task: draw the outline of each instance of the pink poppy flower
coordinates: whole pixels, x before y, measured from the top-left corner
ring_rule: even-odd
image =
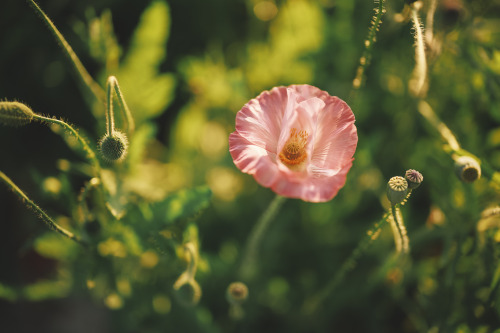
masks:
[[[311,202],[324,202],[332,199],[345,184],[347,174],[352,165],[353,157],[358,140],[354,114],[346,103],[337,97],[330,96],[328,93],[310,85],[293,85],[288,87],[277,87],[263,92],[257,97],[249,101],[236,115],[236,131],[229,136],[229,150],[235,164],[242,172],[251,174],[261,186],[270,188],[279,195]]]

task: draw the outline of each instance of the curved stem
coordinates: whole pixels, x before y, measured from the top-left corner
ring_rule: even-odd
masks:
[[[286,198],[278,195],[276,196],[254,226],[249,237],[248,237],[243,256],[239,272],[240,278],[243,281],[252,279],[255,275],[257,268],[257,261],[260,244],[265,233],[269,227],[271,222],[278,212],[283,203],[285,202]]]
[[[443,140],[445,140],[453,151],[458,151],[461,149],[459,144],[456,138],[453,133],[437,116],[429,104],[425,101],[421,100],[418,105],[418,110],[421,115],[439,132]]]
[[[106,125],[107,135],[109,136],[113,136],[115,127],[114,120],[113,100],[112,97],[113,91],[112,86],[109,79],[108,78],[106,96],[107,96],[106,101]]]
[[[49,228],[78,243],[83,246],[87,246],[87,243],[82,240],[77,236],[60,226],[51,218],[35,203],[8,177],[4,173],[0,171],[0,180],[4,182],[8,186],[12,189],[15,194],[18,195],[25,204],[36,213],[41,220],[46,223]]]
[[[110,135],[114,129],[113,96],[113,92],[116,94],[120,108],[122,112],[125,124],[130,135],[135,129],[135,123],[129,108],[128,107],[119,86],[118,81],[115,76],[109,76],[107,82],[107,110],[106,119],[107,123],[108,133]],[[112,125],[112,129],[110,128]]]
[[[56,119],[42,116],[35,113],[33,118],[40,121],[45,122],[56,124],[61,126],[67,130],[73,135],[74,135],[83,148],[87,154],[87,158],[91,161],[95,169],[96,176],[100,175],[100,165],[95,153],[90,147],[84,138],[78,134],[78,133],[72,126],[61,120]]]
[[[105,99],[104,92],[100,86],[96,83],[87,71],[69,44],[50,19],[36,3],[32,0],[27,0],[29,5],[35,10],[46,24],[51,32],[55,37],[66,55],[70,60],[74,66],[77,72],[80,76],[82,80],[85,85],[96,98],[98,100],[103,103]]]

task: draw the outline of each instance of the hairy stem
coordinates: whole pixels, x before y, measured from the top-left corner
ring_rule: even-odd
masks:
[[[396,205],[392,205],[391,209],[392,215],[392,219],[394,223],[393,230],[397,248],[397,252],[407,254],[409,251],[409,240],[407,234],[406,228],[404,224],[403,219],[399,207]]]
[[[378,2],[378,7],[374,8],[375,14],[371,22],[371,26],[368,32],[368,35],[365,41],[365,48],[361,58],[360,59],[360,63],[357,69],[356,76],[353,82],[353,90],[359,89],[363,81],[364,73],[366,69],[370,63],[373,46],[376,40],[376,34],[380,26],[382,17],[385,12],[384,4],[384,0],[374,0],[376,5]]]
[[[18,195],[25,204],[36,213],[41,220],[46,223],[49,228],[78,243],[83,246],[87,246],[87,243],[82,240],[77,236],[60,226],[50,217],[35,203],[8,177],[4,173],[0,171],[0,180],[5,184],[12,189],[15,194]]]
[[[59,125],[61,126],[75,136],[77,140],[81,145],[84,150],[87,154],[87,158],[89,159],[93,166],[95,170],[96,176],[100,176],[100,164],[98,160],[94,151],[90,147],[84,138],[78,134],[78,133],[72,126],[61,120],[56,119],[42,116],[34,113],[34,119],[41,121]]]
[[[113,100],[113,92],[116,94],[120,108],[122,112],[125,124],[130,135],[135,129],[135,123],[121,91],[117,80],[115,76],[109,76],[107,82],[107,107],[106,120],[108,135],[111,135],[114,130],[114,123]]]
[[[420,19],[418,15],[419,5],[414,5],[411,10],[411,17],[413,24],[414,33],[415,41],[415,59],[416,61],[414,70],[411,78],[409,84],[410,91],[415,97],[419,97],[421,98],[425,96],[427,92],[427,62],[425,52],[425,46],[423,30],[423,24]]]
[[[47,15],[43,11],[33,0],[27,0],[29,4],[41,18],[45,23],[48,27],[50,31],[55,37],[66,55],[70,60],[85,85],[95,97],[99,101],[104,104],[105,96],[104,92],[102,89],[94,80],[85,68],[67,41]]]
[[[276,195],[272,202],[254,226],[248,239],[244,251],[239,273],[241,280],[249,280],[253,278],[257,269],[257,261],[259,252],[259,248],[264,235],[268,229],[272,220],[273,220],[286,198],[278,195]]]

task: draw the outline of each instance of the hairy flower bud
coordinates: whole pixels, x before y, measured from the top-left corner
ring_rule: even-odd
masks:
[[[31,122],[34,116],[34,112],[30,108],[24,104],[19,102],[2,101],[0,104],[0,123],[8,126],[12,126],[16,127],[25,125]]]
[[[114,131],[111,135],[107,134],[100,140],[99,146],[101,153],[105,160],[112,162],[119,162],[123,160],[127,153],[128,149],[128,140],[125,134],[118,131]]]
[[[387,196],[392,205],[400,204],[406,197],[408,190],[408,183],[404,178],[399,176],[395,176],[390,179],[387,186]]]
[[[410,169],[406,171],[405,175],[405,179],[407,180],[409,188],[413,190],[419,187],[423,180],[423,177],[421,173],[416,170],[412,169]]]
[[[247,298],[248,296],[248,288],[244,283],[240,282],[233,282],[228,286],[226,294],[227,300],[232,304],[240,304],[244,302]]]
[[[469,156],[459,156],[455,161],[455,172],[459,179],[467,183],[473,182],[480,178],[481,174],[481,168],[478,162],[473,158]]]

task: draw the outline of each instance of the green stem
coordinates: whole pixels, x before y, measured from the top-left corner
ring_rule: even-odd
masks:
[[[395,239],[399,239],[396,244],[401,244],[397,250],[405,254],[409,253],[409,241],[407,233],[399,207],[396,205],[392,205],[391,210],[394,223],[395,227],[395,233],[394,235]]]
[[[305,302],[303,307],[304,313],[311,314],[315,312],[318,308],[332,293],[336,289],[347,273],[354,269],[356,266],[357,262],[361,256],[373,242],[373,241],[377,239],[382,227],[388,220],[390,216],[390,212],[386,212],[380,220],[373,224],[373,226],[366,232],[365,236],[358,244],[358,245],[336,273],[333,278],[326,286],[310,298]]]
[[[114,131],[113,107],[112,94],[114,90],[118,100],[119,105],[122,111],[123,117],[128,130],[129,134],[135,130],[135,124],[132,116],[121,91],[117,79],[113,76],[109,76],[107,82],[107,118],[108,134],[110,134],[110,126],[112,125]]]
[[[1,180],[14,191],[15,194],[19,196],[24,203],[35,212],[42,221],[46,223],[49,228],[78,243],[83,246],[87,246],[87,243],[82,240],[77,236],[60,226],[51,218],[35,203],[8,177],[4,173],[0,171],[0,180]]]
[[[461,149],[459,144],[456,138],[451,130],[440,120],[431,107],[426,101],[420,100],[418,104],[418,110],[421,115],[439,132],[443,140],[447,142],[450,147],[453,151],[458,151]]]
[[[418,6],[413,5],[411,11],[411,18],[413,22],[413,26],[415,33],[415,59],[416,61],[414,70],[411,78],[409,84],[410,91],[414,96],[422,98],[426,95],[427,91],[426,83],[427,71],[427,62],[425,52],[425,47],[423,29],[423,25],[418,15]]]
[[[61,120],[56,119],[42,116],[34,113],[34,119],[41,121],[59,125],[68,130],[71,134],[75,136],[78,141],[87,154],[87,157],[93,165],[95,170],[96,176],[100,176],[100,164],[98,160],[94,151],[90,147],[84,138],[78,134],[78,133],[72,126]]]
[[[104,103],[105,97],[104,92],[100,86],[96,83],[87,71],[67,41],[47,15],[43,11],[33,0],[27,0],[29,5],[35,10],[46,24],[51,32],[55,37],[66,55],[70,60],[85,85],[96,98],[96,99],[102,103]]]
[[[254,226],[248,239],[245,248],[239,272],[240,278],[241,280],[246,281],[250,280],[254,277],[257,270],[257,261],[260,244],[264,235],[269,227],[271,222],[278,212],[283,203],[285,202],[286,198],[278,195],[276,196]]]
[[[106,125],[107,135],[109,136],[113,136],[115,128],[114,119],[113,100],[112,96],[113,92],[112,85],[111,86],[110,81],[108,78],[106,94],[107,98],[106,107]]]
[[[381,22],[382,17],[385,12],[384,5],[384,0],[378,0],[378,7],[374,8],[375,14],[372,20],[372,24],[369,30],[367,38],[365,41],[365,48],[361,58],[360,59],[360,63],[357,69],[356,76],[353,82],[353,90],[350,94],[353,95],[354,91],[360,88],[360,87],[363,82],[364,73],[366,69],[370,63],[371,59],[371,54],[373,46],[376,40],[376,34],[382,21]],[[377,3],[377,1],[374,2]]]

